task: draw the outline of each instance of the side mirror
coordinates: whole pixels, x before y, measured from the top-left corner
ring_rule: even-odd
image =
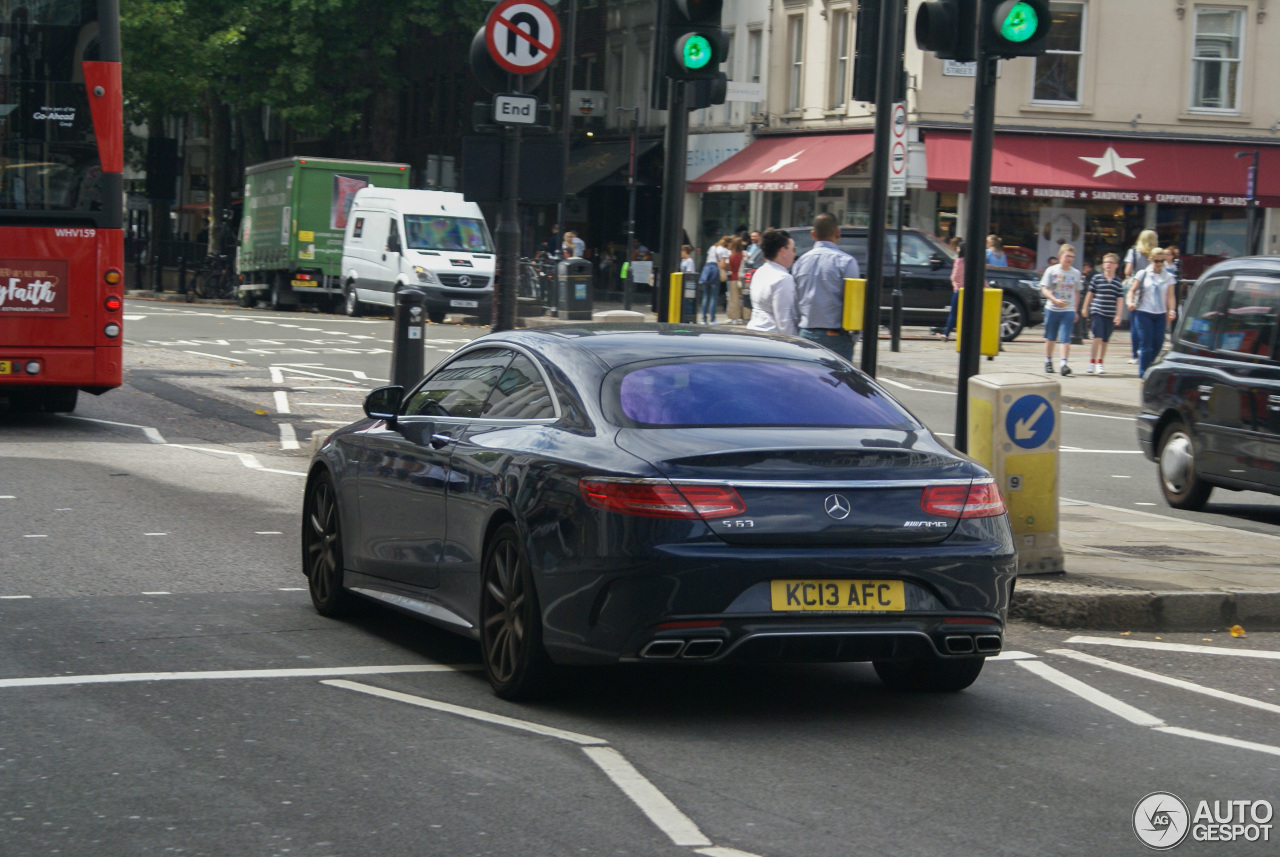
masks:
[[[930,257],[929,263],[931,270],[940,270],[944,265],[944,260],[940,257],[935,255]]]
[[[394,423],[404,395],[404,388],[400,386],[385,386],[371,391],[367,396],[363,404],[363,409],[366,416],[372,419],[385,420],[390,423]]]

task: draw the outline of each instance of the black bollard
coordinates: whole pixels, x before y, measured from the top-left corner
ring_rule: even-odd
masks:
[[[158,254],[153,257],[153,290],[159,292],[163,292],[162,271],[161,258]]]
[[[187,273],[184,256],[179,256],[177,261],[178,267],[177,293],[183,295],[187,295]]]
[[[424,347],[423,330],[425,314],[425,292],[415,288],[403,288],[396,293],[391,371],[391,384],[403,387],[407,391],[419,381],[424,373]]]

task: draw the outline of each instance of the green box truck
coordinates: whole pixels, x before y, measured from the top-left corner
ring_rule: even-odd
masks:
[[[237,261],[240,278],[239,295],[241,306],[251,306],[260,298],[266,298],[274,309],[289,309],[305,302],[325,310],[337,309],[342,292],[340,272],[345,228],[356,192],[367,186],[409,189],[411,172],[408,165],[305,157],[292,157],[247,167],[243,214]]]

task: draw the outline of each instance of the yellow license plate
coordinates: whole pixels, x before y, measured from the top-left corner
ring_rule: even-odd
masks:
[[[291,281],[291,285],[295,288],[313,288],[319,286],[319,281],[311,280],[295,280],[297,279]]]
[[[12,361],[0,360],[0,375],[7,375],[12,374]]]
[[[890,611],[905,611],[904,585],[902,581],[852,580],[773,580],[771,584],[771,602],[773,611],[823,611],[827,612]]]

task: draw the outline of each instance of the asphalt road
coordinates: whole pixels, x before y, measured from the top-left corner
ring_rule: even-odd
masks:
[[[587,854],[648,855],[1134,855],[1148,853],[1133,830],[1133,808],[1151,791],[1172,791],[1195,813],[1198,801],[1280,801],[1279,634],[1105,635],[1014,625],[1003,658],[991,661],[970,691],[946,696],[889,694],[865,665],[760,670],[632,668],[571,673],[561,694],[540,704],[510,705],[490,695],[472,642],[371,604],[343,623],[316,616],[304,591],[296,544],[305,449],[288,449],[286,424],[304,447],[308,434],[356,414],[363,391],[386,377],[389,322],[237,310],[207,311],[129,302],[127,385],[64,416],[0,417],[0,854],[377,855]],[[1267,842],[1183,842],[1174,853],[1198,855],[1275,854],[1276,830]],[[442,356],[481,331],[446,325],[426,328],[430,354]]]

